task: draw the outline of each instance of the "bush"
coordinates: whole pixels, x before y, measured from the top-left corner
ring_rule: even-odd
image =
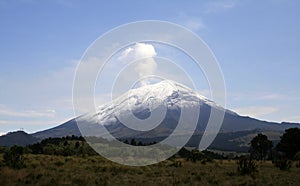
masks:
[[[241,156],[237,161],[237,165],[238,165],[237,169],[238,173],[243,174],[241,175],[250,174],[256,172],[257,172],[257,167],[255,161],[250,158],[245,156]]]
[[[177,161],[174,159],[172,164],[170,166],[178,167],[182,167],[182,162],[181,161]]]
[[[294,157],[300,150],[300,128],[291,128],[286,130],[285,131],[285,132],[281,138],[280,142],[277,144],[276,148],[279,152],[283,152],[286,157],[290,159],[294,158]]]
[[[5,153],[8,149],[8,148],[4,146],[0,146],[0,153]]]
[[[195,150],[192,150],[189,157],[188,156],[188,160],[191,160],[193,162],[200,161],[198,160],[203,160],[205,157],[205,155],[201,152],[199,150],[193,149]]]
[[[20,169],[20,168],[24,167],[24,161],[23,156],[24,152],[24,148],[20,146],[17,146],[15,145],[5,152],[3,156],[3,160],[4,164],[8,166],[16,169]]]
[[[280,158],[282,159],[277,159],[271,162],[276,166],[274,167],[277,167],[281,170],[288,170],[290,169],[292,165],[292,161],[287,159],[288,158]]]
[[[299,159],[296,163],[296,168],[300,168],[300,161]]]
[[[258,159],[263,161],[270,152],[273,146],[273,145],[272,141],[268,140],[268,137],[265,135],[263,134],[259,134],[253,138],[250,143],[250,148],[249,152],[250,152],[252,158]]]
[[[299,153],[298,151],[294,157],[295,162],[296,160],[296,167],[299,168],[300,168],[300,150]]]
[[[296,153],[294,157],[295,160],[300,160],[300,151]]]

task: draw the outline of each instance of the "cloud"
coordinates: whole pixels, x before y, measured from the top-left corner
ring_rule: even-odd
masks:
[[[122,52],[118,59],[120,61],[124,64],[128,64],[132,62],[136,61],[136,65],[134,67],[134,71],[138,74],[140,78],[144,78],[146,76],[153,75],[157,67],[157,64],[154,58],[157,54],[153,45],[149,44],[141,43],[137,43],[132,47],[127,48],[124,52]],[[149,84],[148,80],[144,79],[139,82],[141,86]]]
[[[300,117],[298,114],[297,116],[285,117],[284,116],[281,120],[283,121],[290,122],[300,123]]]
[[[278,108],[273,107],[259,106],[249,106],[251,107],[246,107],[231,109],[241,115],[253,117],[259,117],[264,116],[270,114],[271,114],[278,111]]]
[[[176,22],[178,22],[178,24],[182,25],[187,28],[191,30],[192,31],[196,32],[201,30],[207,27],[205,25],[203,22],[202,17],[198,16],[192,16],[188,15],[185,13],[181,12],[176,19],[175,23]]]
[[[0,120],[0,125],[11,125],[16,126],[14,125],[19,125],[23,127],[29,125],[39,125],[43,127],[45,125],[51,125],[56,126],[67,121],[68,120],[72,118],[66,118],[64,119],[47,120],[42,119],[40,120]]]
[[[0,136],[5,135],[7,133],[1,132],[0,131]]]
[[[32,110],[25,110],[23,111],[10,109],[3,105],[0,105],[0,115],[3,116],[23,117],[27,118],[46,117],[55,117],[56,111],[52,109],[49,109],[40,111]]]
[[[300,98],[297,96],[289,95],[290,93],[283,94],[271,92],[246,92],[248,93],[242,92],[232,92],[228,94],[231,97],[235,100],[250,100],[248,99],[255,100],[261,100],[265,101],[272,100],[276,101],[281,100],[297,100]]]
[[[197,93],[201,95],[202,96],[203,96],[208,99],[211,99],[211,93],[209,89],[201,89],[203,90],[198,90]]]
[[[221,0],[217,1],[210,1],[206,3],[205,3],[199,8],[198,13],[197,15],[189,15],[189,13],[184,12],[180,12],[178,16],[174,21],[182,25],[195,32],[197,32],[206,28],[207,28],[206,24],[203,21],[203,19],[210,14],[225,11],[233,8],[238,4],[236,3],[241,3],[234,0]]]
[[[183,24],[188,28],[193,31],[197,31],[201,30],[205,28],[205,26],[201,19],[199,18],[198,20],[194,19],[190,19],[186,21],[187,22]]]
[[[89,105],[88,105],[91,99],[90,97],[80,96],[82,97],[77,98],[77,102],[81,104],[77,105],[79,106],[74,108],[75,110],[75,114],[77,114],[75,117],[80,115],[77,115],[79,114],[84,114],[92,110],[86,109],[89,108]],[[95,109],[99,108],[98,107],[111,101],[112,95],[111,93],[103,93],[101,94],[96,94],[94,98],[93,98],[95,102],[94,103],[96,108]],[[69,101],[72,105],[72,100],[68,100],[68,103]],[[73,107],[72,108],[73,110]]]
[[[223,0],[219,1],[211,1],[207,4],[205,8],[204,13],[214,13],[230,9],[235,7],[237,2],[233,0]]]
[[[285,95],[273,93],[265,93],[260,95],[256,98],[258,99],[265,100],[280,100],[289,98]]]

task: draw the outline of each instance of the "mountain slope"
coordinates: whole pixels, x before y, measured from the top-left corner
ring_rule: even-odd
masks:
[[[32,136],[39,139],[43,139],[51,137],[62,137],[75,135],[76,136],[81,136],[81,134],[77,126],[76,120],[74,119],[72,119],[60,125],[53,128],[52,128],[34,133]]]
[[[0,146],[5,146],[9,147],[14,145],[25,146],[29,144],[31,144],[35,143],[39,141],[40,140],[36,138],[31,135],[26,133],[23,131],[15,131],[17,132],[12,132],[5,134],[7,135],[0,136]]]
[[[200,114],[194,136],[198,135],[200,137],[206,127],[212,109],[220,110],[224,109],[213,102],[198,94],[187,87],[178,83],[171,81],[162,81],[152,85],[144,86],[136,89],[132,89],[109,103],[103,105],[98,108],[96,113],[89,113],[76,118],[80,123],[79,128],[84,132],[83,136],[101,136],[103,133],[103,125],[115,138],[164,138],[171,134],[177,125],[182,109],[187,109],[191,114],[200,108]],[[238,114],[229,110],[225,110],[225,114],[223,123],[220,132],[224,133],[259,129],[267,131],[283,131],[288,128],[299,127],[300,125],[296,124],[268,122],[259,120],[252,118],[238,115]],[[55,137],[59,137],[69,135],[81,135],[74,119],[54,128],[43,131],[33,134],[33,136],[38,138]],[[131,128],[131,123],[134,127],[137,121],[129,119],[132,112],[138,118],[143,119],[147,119],[152,113],[160,109],[166,111],[166,114],[158,126],[148,131],[139,131]],[[128,118],[129,123],[126,127],[122,122]],[[186,125],[189,125],[189,121],[186,121]],[[119,118],[124,118],[121,122]]]

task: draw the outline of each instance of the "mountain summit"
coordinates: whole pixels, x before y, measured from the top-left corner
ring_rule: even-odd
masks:
[[[183,85],[173,81],[168,80],[164,80],[157,83],[140,87],[135,89],[131,89],[119,97],[106,104],[99,106],[96,114],[87,114],[82,116],[77,119],[84,120],[92,122],[96,122],[103,125],[109,125],[116,124],[120,118],[124,118],[125,121],[132,122],[128,118],[133,113],[135,117],[136,117],[142,120],[145,120],[156,112],[156,110],[165,111],[173,111],[175,115],[179,115],[182,108],[187,108],[191,109],[205,105],[208,107],[212,107],[218,109],[222,109],[218,105],[197,93],[191,89]],[[131,117],[133,121],[137,121]],[[143,123],[147,125],[147,121]],[[234,115],[236,113],[230,112]]]
[[[116,138],[133,137],[141,137],[166,136],[172,133],[179,121],[184,122],[185,130],[181,130],[181,134],[194,132],[193,126],[197,125],[197,131],[204,131],[205,127],[210,115],[211,109],[215,109],[225,111],[229,114],[236,116],[238,115],[233,112],[224,110],[224,109],[186,86],[170,80],[165,80],[154,84],[148,85],[133,89],[130,90],[110,102],[99,107],[95,113],[86,114],[77,118],[77,121],[81,130],[85,136],[92,136],[102,134],[104,132],[96,129],[104,125]],[[189,117],[182,119],[183,113],[188,113]]]
[[[201,135],[205,129],[212,109],[221,109],[225,111],[225,115],[220,132],[231,132],[255,130],[257,129],[262,130],[283,131],[288,128],[300,126],[295,124],[268,122],[259,120],[245,116],[241,116],[234,112],[225,109],[189,88],[179,83],[172,81],[166,80],[153,84],[144,86],[130,90],[108,103],[98,107],[96,113],[89,113],[73,119],[57,127],[33,134],[37,138],[54,137],[59,137],[68,135],[103,136],[103,126],[110,132],[110,134],[117,138],[156,138],[163,139],[172,133],[176,127],[178,123],[182,109],[187,109],[191,114],[199,112],[197,125],[193,135]],[[79,131],[75,120],[79,121],[78,125],[81,131]],[[159,115],[152,120],[151,119],[153,115]],[[150,130],[138,130],[140,128]],[[185,124],[189,125],[188,119]],[[188,131],[182,131],[183,134]],[[160,121],[155,123],[154,121]]]

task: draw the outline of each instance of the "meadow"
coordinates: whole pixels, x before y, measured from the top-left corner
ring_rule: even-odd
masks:
[[[245,175],[241,175],[237,170],[237,160],[222,160],[200,161],[193,162],[182,158],[174,158],[149,166],[133,167],[116,164],[100,156],[64,156],[37,154],[24,154],[24,160],[25,164],[23,168],[19,169],[14,169],[4,165],[3,163],[0,164],[0,186],[13,185],[142,185],[146,186],[159,185],[161,186],[166,185],[300,185],[300,169],[294,165],[288,170],[281,170],[275,167],[271,161],[256,161],[257,168],[257,172]],[[1,163],[4,155],[0,154],[0,161]]]

